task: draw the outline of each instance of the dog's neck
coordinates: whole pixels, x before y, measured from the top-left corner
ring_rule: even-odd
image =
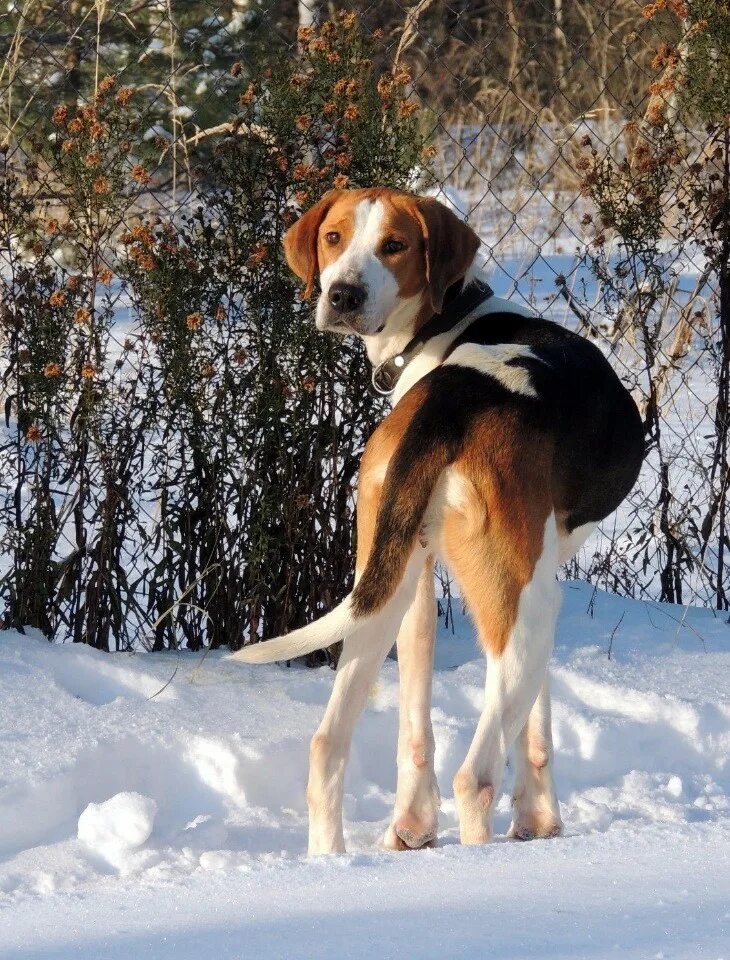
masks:
[[[403,302],[390,316],[384,328],[380,333],[363,337],[368,357],[372,365],[376,367],[384,361],[401,353],[418,332],[434,315],[428,294],[420,294]],[[464,290],[477,279],[482,279],[482,272],[473,262],[462,280],[459,292]]]
[[[431,301],[421,293],[414,297],[403,301],[396,310],[390,315],[384,328],[380,333],[362,337],[368,357],[374,367],[403,350],[417,331],[432,315]]]

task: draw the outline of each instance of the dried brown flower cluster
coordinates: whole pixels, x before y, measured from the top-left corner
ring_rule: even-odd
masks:
[[[680,56],[678,51],[665,42],[661,42],[659,47],[651,63],[652,68],[656,70],[662,69],[666,67],[675,68],[680,62]]]
[[[659,81],[656,81],[651,84],[649,88],[651,95],[662,95],[673,92],[677,85],[677,80],[670,76],[666,76]]]
[[[96,96],[97,100],[101,99],[115,87],[116,83],[116,75],[108,75],[99,82]]]
[[[666,103],[662,97],[653,97],[650,101],[645,112],[645,119],[652,127],[661,127],[665,120],[665,113]]]
[[[256,97],[256,90],[253,83],[249,83],[246,91],[240,95],[239,100],[241,106],[247,106],[252,104]]]
[[[130,174],[133,180],[142,185],[146,185],[150,183],[151,177],[145,167],[141,164],[135,164],[131,169]]]
[[[156,240],[149,227],[144,224],[137,224],[132,229],[121,236],[121,243],[128,247],[128,256],[137,266],[146,271],[154,270],[157,266],[157,262],[152,252]]]
[[[50,306],[56,308],[60,308],[64,306],[66,302],[66,293],[60,290],[57,290],[52,293],[48,301]]]
[[[252,267],[257,267],[265,260],[268,254],[268,248],[266,244],[260,242],[255,247],[253,251],[247,260],[247,266]]]
[[[125,107],[130,103],[136,92],[135,88],[131,87],[126,87],[120,89],[116,95],[115,102],[118,106]]]
[[[642,9],[642,16],[646,19],[651,19],[663,10],[669,10],[682,20],[686,19],[689,15],[689,5],[683,0],[657,0],[648,4]]]

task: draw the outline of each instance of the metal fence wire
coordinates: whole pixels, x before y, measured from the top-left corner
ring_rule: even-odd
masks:
[[[240,643],[298,624],[334,602],[351,578],[353,487],[362,441],[383,411],[373,401],[341,397],[367,374],[358,349],[318,345],[305,329],[310,316],[278,253],[282,231],[326,187],[386,181],[433,194],[470,222],[483,241],[480,255],[494,290],[594,339],[631,390],[646,422],[647,459],[634,493],[587,543],[565,573],[635,597],[728,608],[727,592],[728,190],[728,126],[682,99],[678,75],[718,4],[616,0],[492,0],[347,3],[344,10],[311,0],[11,0],[0,18],[0,138],[3,165],[1,367],[5,418],[0,453],[0,573],[5,621],[109,648]]]

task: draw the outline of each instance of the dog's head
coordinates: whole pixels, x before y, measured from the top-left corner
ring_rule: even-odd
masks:
[[[290,228],[283,241],[290,269],[306,283],[304,297],[311,296],[318,275],[322,292],[317,305],[316,322],[318,329],[366,337],[397,332],[397,328],[414,321],[419,314],[440,312],[447,289],[467,274],[480,244],[475,232],[439,201],[389,189],[331,190]]]

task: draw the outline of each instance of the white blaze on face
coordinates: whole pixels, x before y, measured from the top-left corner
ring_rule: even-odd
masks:
[[[354,209],[354,227],[352,240],[336,260],[322,271],[320,278],[322,294],[319,300],[316,315],[316,324],[319,329],[326,329],[329,309],[328,293],[332,283],[341,282],[364,286],[368,297],[359,313],[362,322],[358,324],[358,332],[362,335],[371,335],[381,330],[389,317],[399,305],[399,286],[396,278],[377,256],[385,237],[385,209],[382,200],[361,200]]]

